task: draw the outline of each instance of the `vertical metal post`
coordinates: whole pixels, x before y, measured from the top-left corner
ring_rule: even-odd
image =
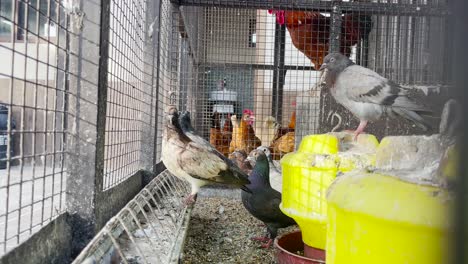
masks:
[[[70,222],[72,229],[72,257],[76,256],[92,238],[100,226],[97,225],[97,211],[103,184],[103,174],[106,104],[107,92],[107,71],[110,0],[101,0],[100,5],[94,1],[79,1],[79,13],[86,14],[87,19],[82,20],[76,15],[78,10],[74,10],[71,17],[70,25],[75,33],[69,35],[70,39],[69,45],[70,49],[69,64],[70,72],[75,74],[68,75],[69,83],[69,93],[68,100],[69,104],[67,122],[70,128],[70,134],[67,139],[67,151],[69,155],[67,167],[68,176],[67,181],[67,209],[70,215]],[[89,43],[100,43],[99,45]]]
[[[442,83],[449,83],[451,79],[452,70],[451,57],[451,52],[453,52],[453,41],[445,41],[444,46],[445,44],[443,55],[444,62],[442,64]],[[453,20],[454,20],[453,16],[448,16],[445,20],[444,32],[445,34],[445,40],[450,40],[454,38],[455,33],[453,29]]]
[[[155,17],[152,26],[153,31],[152,38],[155,51],[153,59],[153,73],[155,70],[155,76],[153,81],[154,91],[156,93],[154,97],[154,101],[155,103],[153,107],[154,111],[154,125],[153,146],[153,160],[152,164],[156,166],[157,158],[157,153],[158,121],[159,104],[160,100],[159,96],[160,92],[160,73],[161,69],[160,56],[160,52],[161,44],[160,46],[161,24],[161,12],[162,0],[155,0],[156,2],[154,5],[154,13]],[[153,171],[155,171],[156,167],[153,167]]]
[[[272,93],[272,115],[281,123],[282,117],[283,90],[285,79],[286,72],[285,65],[285,46],[286,30],[285,26],[277,23],[275,25],[274,54],[274,68],[273,72]]]
[[[319,130],[318,128],[319,133],[328,133],[331,129],[331,125],[327,119],[330,112],[343,111],[342,107],[337,104],[334,100],[331,94],[328,89],[322,89],[320,99],[320,113]],[[342,12],[338,0],[334,5],[331,13],[331,17],[329,47],[329,53],[334,52],[339,52],[341,45]],[[343,116],[342,117],[349,120],[349,115]]]
[[[111,0],[101,0],[101,20],[100,27],[99,66],[98,94],[97,131],[96,154],[96,168],[95,187],[98,195],[102,192],[103,188],[104,166],[105,135],[105,129],[107,110],[108,75],[109,49],[110,23],[110,6]]]
[[[170,15],[170,25],[171,25],[169,37],[170,44],[169,47],[169,64],[170,88],[169,103],[176,105],[180,99],[181,94],[179,89],[180,87],[178,72],[179,72],[179,61],[180,57],[179,50],[180,45],[179,28],[180,13],[179,6],[175,4],[171,4]]]
[[[150,1],[147,2],[146,12],[145,39],[144,55],[145,53],[144,64],[144,87],[146,94],[151,95],[149,99],[146,95],[143,99],[145,102],[142,106],[146,108],[141,112],[150,114],[146,115],[143,115],[142,120],[141,146],[140,157],[140,168],[146,170],[152,170],[154,165],[154,155],[156,154],[154,150],[155,139],[154,135],[156,132],[153,122],[158,121],[153,117],[157,115],[157,109],[154,108],[154,100],[156,91],[155,86],[157,82],[154,77],[156,69],[155,64],[155,53],[157,48],[155,45],[155,35],[159,32],[159,27],[155,28],[158,18],[155,12],[159,5],[159,1]]]
[[[180,95],[178,107],[179,110],[188,110],[187,106],[188,100],[187,95],[188,97],[188,87],[189,85],[188,78],[190,58],[187,51],[189,48],[188,41],[187,37],[183,37],[179,49],[179,71],[178,75],[179,91]]]
[[[342,17],[342,13],[341,9],[339,5],[334,5],[333,8],[331,15],[330,38],[329,52],[338,52],[340,51],[341,41],[341,37]]]

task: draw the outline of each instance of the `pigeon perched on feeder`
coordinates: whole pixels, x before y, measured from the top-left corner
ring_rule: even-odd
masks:
[[[329,53],[325,58],[320,70],[327,70],[325,77],[326,84],[336,101],[345,107],[359,119],[360,123],[358,127],[355,131],[355,139],[364,129],[368,122],[373,122],[382,118],[384,114],[392,117],[399,116],[413,122],[419,127],[425,131],[429,130],[430,126],[419,114],[427,115],[432,113],[432,111],[410,99],[406,90],[395,83],[381,76],[377,73],[369,69],[355,64],[347,57],[340,53]]]
[[[213,148],[209,143],[196,135],[189,132],[184,133],[182,127],[187,128],[191,128],[190,119],[183,119],[179,121],[179,114],[175,106],[170,106],[166,108],[165,119],[165,124],[163,132],[162,149],[162,160],[167,169],[174,175],[191,183],[191,193],[185,201],[187,205],[195,202],[196,195],[201,186],[212,183],[224,184],[238,187],[248,192],[249,190],[244,186],[250,183],[248,179],[248,175],[241,171],[235,164]]]
[[[251,183],[247,186],[252,193],[242,191],[241,195],[243,204],[250,214],[261,221],[264,222],[267,227],[269,237],[254,237],[253,240],[257,240],[266,243],[261,246],[264,248],[269,248],[277,235],[277,229],[282,228],[297,224],[294,220],[283,213],[279,207],[282,198],[280,193],[271,187],[269,179],[269,167],[268,158],[262,150],[254,150],[253,156],[256,160],[255,166],[250,174],[249,179]]]

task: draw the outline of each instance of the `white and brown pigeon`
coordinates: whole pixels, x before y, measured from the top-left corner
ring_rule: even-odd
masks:
[[[326,86],[330,89],[331,93],[335,100],[346,108],[360,120],[360,124],[355,131],[355,140],[360,133],[362,133],[368,122],[373,122],[379,120],[385,115],[392,117],[399,116],[413,122],[419,127],[426,131],[431,127],[419,114],[430,114],[433,112],[422,105],[410,99],[406,90],[395,83],[383,77],[377,73],[364,67],[355,64],[347,57],[339,53],[330,53],[325,58],[320,70],[327,70],[325,77]]]
[[[215,149],[205,140],[197,135],[193,132],[188,132],[190,136],[185,133],[181,128],[191,128],[190,119],[185,119],[179,120],[179,114],[176,107],[171,105],[167,107],[165,114],[165,124],[163,132],[162,149],[162,160],[167,169],[175,176],[188,181],[191,185],[191,193],[185,201],[188,204],[194,203],[197,194],[201,186],[212,183],[224,184],[238,187],[248,192],[251,191],[244,186],[249,184],[248,175],[243,172],[231,161],[225,157]],[[179,122],[188,122],[190,123],[181,125]]]

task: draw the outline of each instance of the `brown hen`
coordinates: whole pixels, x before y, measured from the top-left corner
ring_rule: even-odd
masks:
[[[229,144],[231,140],[231,133],[228,128],[227,132],[226,129],[226,124],[223,129],[224,130],[219,129],[221,128],[220,121],[220,115],[218,112],[214,112],[212,116],[212,124],[210,130],[210,144],[215,147],[218,151],[222,153],[223,155],[228,156],[229,152]],[[227,123],[230,123],[230,121],[226,120]]]
[[[261,141],[255,134],[252,124],[254,120],[253,112],[249,109],[245,109],[242,116],[240,123],[237,119],[237,115],[233,115],[231,118],[232,124],[233,126],[232,139],[230,143],[229,152],[231,153],[237,150],[241,150],[247,153],[260,146],[261,146]]]

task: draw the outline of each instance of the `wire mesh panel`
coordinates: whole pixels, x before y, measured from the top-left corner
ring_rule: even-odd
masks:
[[[12,1],[2,0],[0,4],[0,55],[2,62],[0,69],[0,243],[0,256],[4,253],[24,240],[46,223],[64,211],[65,185],[67,174],[65,148],[66,129],[67,85],[66,78],[69,71],[67,61],[69,55],[67,45],[70,34],[69,23],[69,13],[59,1],[51,0]]]
[[[153,89],[152,80],[153,54],[152,46],[145,45],[150,39],[147,33],[146,21],[147,7],[147,1],[142,0],[128,1],[111,1],[110,10],[109,49],[107,106],[105,156],[104,188],[106,189],[119,183],[141,169],[143,157],[141,151],[145,137],[151,137],[144,131],[151,131],[153,122],[152,117]]]
[[[183,67],[176,67],[180,74],[171,77],[171,85],[175,82],[181,87],[176,90],[180,110],[189,107],[197,130],[225,155],[237,149],[248,152],[260,145],[270,147],[276,159],[289,152],[293,151],[304,135],[334,130],[353,129],[357,121],[333,100],[321,82],[319,68],[330,50],[343,53],[356,63],[374,70],[398,84],[408,87],[416,87],[426,92],[432,87],[447,83],[447,69],[444,63],[434,63],[438,60],[444,60],[444,53],[448,44],[439,37],[445,34],[446,18],[442,1],[354,1],[339,3],[324,1],[304,2],[292,4],[287,1],[260,2],[220,1],[214,6],[207,1],[197,0],[193,1],[180,1],[180,14],[174,12],[172,34],[177,31],[179,47],[172,58],[180,61]],[[396,126],[385,120],[370,127],[369,132],[379,135],[390,134],[422,133],[414,129],[411,124],[403,122]],[[271,10],[262,9],[271,6]],[[429,49],[438,51],[429,53]]]
[[[182,68],[179,78],[187,87],[179,91],[180,101],[184,102],[180,108],[185,109],[185,102],[191,112],[197,130],[222,152],[226,155],[239,148],[247,152],[262,144],[269,146],[276,134],[278,126],[281,125],[285,133],[292,131],[295,124],[294,119],[295,96],[304,91],[311,90],[318,74],[303,69],[313,69],[311,63],[300,56],[297,51],[288,48],[288,62],[294,69],[287,76],[289,83],[284,92],[279,93],[273,88],[276,68],[274,40],[275,19],[264,10],[223,8],[213,7],[181,7],[181,18],[178,29],[181,33],[181,43],[187,43],[188,47],[180,50],[179,58],[190,62],[186,74]],[[256,131],[255,135],[235,133],[249,126]],[[281,96],[280,106],[278,100]]]
[[[165,120],[164,115],[164,109],[168,104],[181,105],[180,110],[186,109],[186,101],[180,100],[179,89],[181,89],[179,77],[184,75],[177,69],[188,65],[181,66],[180,64],[183,60],[179,58],[182,39],[179,32],[179,16],[178,9],[171,4],[169,0],[162,0],[160,8],[158,38],[159,36],[159,50],[157,56],[157,61],[158,69],[155,76],[158,87],[156,99],[157,113],[157,125],[155,151],[156,153],[155,162],[159,162],[161,158],[162,139],[161,135],[163,130]],[[189,61],[185,60],[186,64]],[[185,52],[189,52],[187,49]],[[187,72],[182,73],[186,74]]]

